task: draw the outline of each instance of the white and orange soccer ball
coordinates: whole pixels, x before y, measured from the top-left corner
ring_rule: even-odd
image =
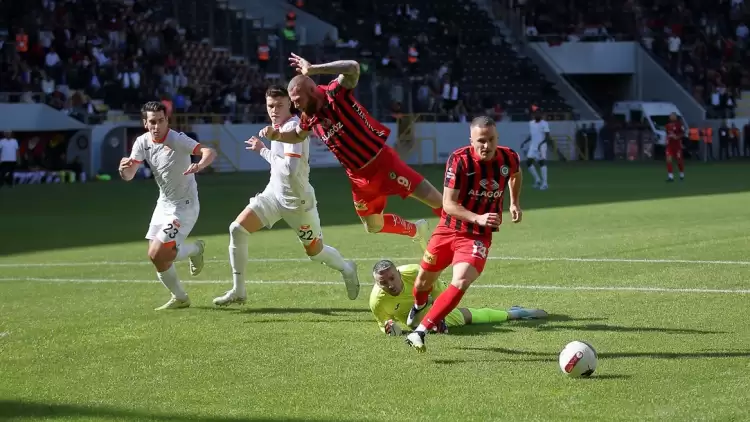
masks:
[[[559,353],[559,366],[563,373],[570,377],[588,377],[592,375],[597,368],[598,358],[596,351],[590,344],[580,341],[574,341],[567,344],[563,350]]]

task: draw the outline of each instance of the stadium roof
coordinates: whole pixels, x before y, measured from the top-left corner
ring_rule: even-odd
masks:
[[[88,126],[62,112],[56,110],[46,105],[40,104],[28,104],[24,103],[8,104],[0,104],[0,131],[30,132],[35,131],[53,131],[86,129]]]

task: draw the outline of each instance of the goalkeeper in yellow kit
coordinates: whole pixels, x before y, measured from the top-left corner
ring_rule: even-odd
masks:
[[[397,266],[389,260],[381,260],[373,267],[373,275],[375,282],[370,297],[369,304],[381,330],[388,335],[397,336],[402,334],[401,326],[408,327],[406,321],[413,304],[412,289],[420,267],[419,264]],[[545,318],[548,314],[542,309],[529,309],[515,306],[508,310],[467,308],[459,307],[447,315],[445,319],[437,325],[435,331],[441,333],[448,333],[448,327],[457,327],[472,324],[482,324],[503,322],[508,320]],[[445,289],[445,284],[439,281],[435,285],[432,294],[437,295]],[[430,306],[419,312],[426,313]]]

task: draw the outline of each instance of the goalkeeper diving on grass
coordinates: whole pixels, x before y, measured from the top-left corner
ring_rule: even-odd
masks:
[[[390,336],[399,336],[405,331],[400,327],[408,327],[406,321],[413,302],[412,291],[420,266],[416,264],[397,266],[390,260],[380,260],[373,268],[373,277],[375,282],[370,297],[369,306],[377,321],[381,331]],[[447,333],[449,327],[458,327],[466,325],[502,323],[509,320],[546,318],[548,314],[542,309],[532,309],[515,306],[507,310],[503,310],[484,308],[473,308],[459,307],[447,315],[445,319],[437,324],[434,331],[440,333]],[[432,295],[439,295],[447,286],[444,282],[438,281],[435,285]],[[428,306],[419,313],[426,313],[430,307]]]

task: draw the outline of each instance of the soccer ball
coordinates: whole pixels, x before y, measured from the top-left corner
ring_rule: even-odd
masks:
[[[570,377],[588,377],[593,374],[597,366],[598,358],[597,354],[594,348],[587,343],[580,341],[574,341],[567,344],[563,350],[559,353],[559,364],[561,371]]]

